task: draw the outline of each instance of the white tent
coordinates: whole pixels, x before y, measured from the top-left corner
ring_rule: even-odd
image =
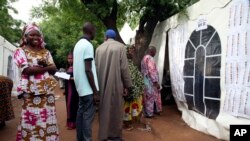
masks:
[[[136,29],[133,31],[129,25],[128,23],[125,23],[120,32],[120,35],[123,40],[125,44],[133,44],[133,41],[136,34]]]
[[[191,127],[195,129],[214,136],[220,139],[229,140],[229,133],[230,125],[237,124],[250,124],[250,72],[250,11],[249,0],[209,0],[201,0],[188,8],[189,19],[179,19],[178,14],[158,24],[154,31],[152,39],[150,44],[156,46],[158,52],[155,58],[157,62],[160,72],[160,78],[162,78],[164,69],[164,61],[169,60],[169,67],[171,79],[171,83],[173,95],[177,103],[178,108],[182,113],[183,120]]]
[[[10,43],[4,38],[1,35],[0,37],[0,75],[6,76],[13,80],[14,84],[13,90],[12,94],[16,94],[15,88],[16,86],[16,82],[18,82],[19,78],[19,73],[17,67],[16,69],[16,65],[13,64],[13,53],[16,49],[16,47]]]

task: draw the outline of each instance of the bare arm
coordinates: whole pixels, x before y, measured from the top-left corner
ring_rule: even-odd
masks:
[[[23,70],[23,74],[30,75],[34,75],[43,73],[48,72],[51,74],[54,74],[55,73],[57,68],[56,67],[55,65],[52,65],[44,67],[38,66],[28,67]]]
[[[97,94],[97,90],[94,80],[94,78],[92,70],[92,59],[87,59],[84,61],[85,65],[85,71],[90,85],[92,89],[94,94]]]
[[[48,74],[54,75],[57,70],[57,67],[54,65],[50,65],[46,67],[44,67],[45,71],[48,71],[50,73]]]

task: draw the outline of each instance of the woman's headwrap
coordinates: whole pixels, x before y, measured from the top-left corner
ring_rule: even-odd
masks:
[[[27,39],[26,39],[28,34],[32,31],[34,30],[38,31],[41,35],[40,42],[40,44],[41,42],[40,47],[44,48],[46,44],[45,44],[43,35],[39,27],[34,23],[26,25],[23,29],[22,35],[22,39],[20,45],[21,47],[25,45],[27,45]]]

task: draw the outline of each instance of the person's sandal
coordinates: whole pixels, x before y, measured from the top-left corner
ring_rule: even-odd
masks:
[[[138,128],[138,130],[142,131],[151,132],[151,128],[147,123],[145,128]]]
[[[123,128],[124,130],[131,131],[134,127],[131,125],[124,125]]]
[[[67,127],[67,130],[74,130],[76,128],[71,127]]]
[[[128,126],[130,127],[125,128],[125,130],[130,131],[134,129],[134,127],[132,126]]]

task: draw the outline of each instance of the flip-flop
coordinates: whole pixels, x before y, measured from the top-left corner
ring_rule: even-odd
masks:
[[[136,128],[141,131],[151,132],[151,127],[147,124],[145,128]]]
[[[76,128],[72,127],[67,127],[67,130],[74,130]]]
[[[126,125],[128,126],[124,126],[123,129],[129,131],[135,128],[131,125]]]
[[[131,127],[125,128],[125,130],[130,131],[134,129],[134,127],[132,125]]]

